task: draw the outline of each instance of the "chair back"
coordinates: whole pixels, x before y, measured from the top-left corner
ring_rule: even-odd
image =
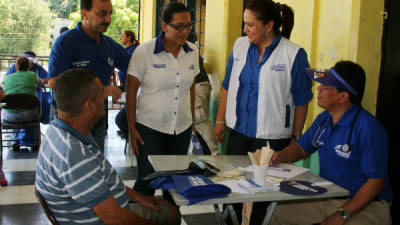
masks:
[[[34,95],[30,94],[18,93],[14,93],[16,94],[11,94],[5,95],[4,99],[1,100],[2,103],[6,103],[6,105],[2,108],[6,109],[19,110],[27,110],[36,108],[40,108],[40,102],[38,98]]]
[[[36,197],[39,202],[41,207],[45,213],[45,214],[51,223],[51,224],[55,225],[59,225],[59,224],[54,216],[51,212],[48,206],[40,192],[38,191],[36,187],[35,186],[35,191]]]

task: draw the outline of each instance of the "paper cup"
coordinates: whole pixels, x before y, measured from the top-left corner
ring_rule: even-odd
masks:
[[[267,172],[268,168],[268,165],[259,166],[257,165],[253,165],[254,173],[254,181],[258,184],[262,186],[264,186],[266,181]]]

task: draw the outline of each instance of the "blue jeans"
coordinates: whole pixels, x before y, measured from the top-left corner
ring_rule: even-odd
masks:
[[[138,141],[139,152],[139,156],[136,157],[137,161],[137,181],[135,182],[134,189],[140,193],[149,196],[154,196],[155,190],[149,187],[149,181],[144,181],[143,178],[149,174],[155,172],[151,164],[148,159],[147,155],[185,155],[187,154],[191,138],[192,127],[191,126],[187,129],[181,133],[176,135],[163,133],[138,123],[136,123],[136,128],[144,142],[144,145],[141,145]]]
[[[40,127],[35,127],[37,128],[23,129],[17,130],[18,133],[10,134],[11,138],[14,139],[19,139],[22,143],[20,144],[32,146],[38,146],[39,144],[40,132]],[[4,123],[4,121],[15,122],[24,122],[35,121],[39,115],[37,110],[28,111],[20,112],[7,112],[6,110],[2,110],[1,115],[2,123]],[[15,141],[10,144],[14,144],[18,142]],[[31,140],[33,141],[24,140],[25,138]],[[25,133],[25,135],[22,134]]]

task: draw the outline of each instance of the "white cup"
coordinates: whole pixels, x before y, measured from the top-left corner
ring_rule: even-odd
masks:
[[[261,186],[264,186],[266,181],[267,172],[268,168],[268,165],[263,165],[261,166],[257,165],[253,165],[254,173],[254,178],[255,182]]]

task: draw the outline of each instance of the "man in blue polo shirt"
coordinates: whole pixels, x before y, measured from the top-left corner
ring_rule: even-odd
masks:
[[[373,225],[378,224],[382,225],[391,224],[390,209],[390,202],[393,198],[387,175],[388,149],[388,138],[385,130],[378,120],[361,106],[361,102],[365,87],[365,72],[359,65],[349,61],[341,61],[329,70],[306,70],[308,76],[321,84],[317,87],[318,93],[317,102],[325,111],[319,114],[311,126],[298,141],[293,143],[282,151],[273,153],[272,163],[293,162],[306,157],[318,150],[320,163],[320,176],[349,190],[349,197],[337,199],[333,198],[303,202],[283,204],[278,204],[271,224],[312,224],[317,223],[326,224]]]
[[[104,115],[104,89],[100,81],[92,71],[85,69],[70,69],[58,76],[55,86],[55,96],[57,103],[58,114],[44,136],[37,162],[35,183],[36,189],[40,192],[59,224],[80,224],[91,225],[114,224],[143,224],[176,225],[180,224],[180,214],[177,208],[169,203],[159,198],[148,197],[140,194],[123,184],[122,180],[105,157],[90,133],[92,128]]]
[[[112,6],[111,0],[81,0],[81,10],[82,22],[78,23],[74,29],[67,31],[56,39],[51,51],[49,63],[49,84],[50,88],[54,88],[55,79],[59,74],[68,69],[73,68],[86,68],[95,72],[100,80],[104,87],[105,96],[111,96],[115,99],[119,99],[122,92],[118,87],[110,85],[110,77],[115,67],[122,71],[126,71],[129,61],[129,57],[126,51],[117,43],[108,36],[103,35],[107,30],[111,22]],[[104,152],[104,143],[106,127],[106,116],[95,125],[92,131],[94,137],[101,148]],[[52,107],[52,114],[54,114],[55,107]]]

